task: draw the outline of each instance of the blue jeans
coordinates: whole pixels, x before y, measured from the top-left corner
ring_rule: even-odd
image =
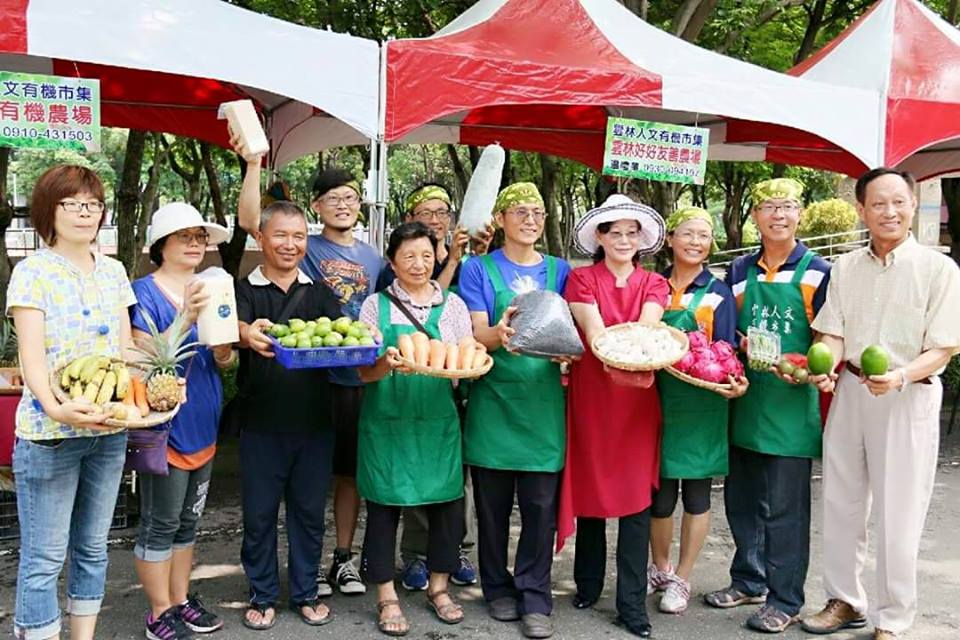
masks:
[[[212,460],[195,470],[182,470],[171,465],[167,476],[147,474],[140,475],[141,504],[140,525],[134,552],[135,557],[146,562],[163,562],[170,559],[174,550],[185,549],[195,545],[197,526],[204,509],[208,493],[213,464]]]
[[[59,633],[61,624],[57,582],[69,550],[69,562],[67,586],[68,613],[81,616],[97,615],[103,599],[107,565],[107,538],[116,504],[126,451],[126,432],[106,436],[67,438],[50,447],[20,438],[15,445],[13,461],[20,526],[20,554],[14,624],[17,637],[24,640],[45,639]]]
[[[804,605],[804,586],[809,560],[809,540],[811,505],[810,487],[812,459],[763,454],[731,445],[729,474],[725,482],[724,495],[727,520],[736,545],[736,551],[730,569],[732,586],[742,592],[753,596],[767,594],[767,604],[791,616],[796,616]]]

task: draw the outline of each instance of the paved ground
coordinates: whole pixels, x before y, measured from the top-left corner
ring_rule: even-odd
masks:
[[[227,446],[220,457],[197,554],[194,584],[205,600],[228,621],[225,630],[213,636],[225,639],[285,640],[310,637],[371,639],[383,637],[375,630],[374,596],[348,598],[338,595],[328,600],[337,620],[322,629],[307,628],[291,612],[282,611],[276,627],[266,632],[252,632],[240,626],[239,618],[247,588],[238,561],[240,539],[235,450]],[[960,638],[960,534],[960,426],[952,435],[944,437],[935,493],[924,536],[920,567],[920,612],[909,638],[916,640],[952,640]],[[696,599],[684,616],[669,616],[655,612],[656,598],[648,599],[655,637],[681,640],[759,638],[742,626],[748,610],[716,611],[701,603],[700,593],[727,585],[727,565],[734,548],[723,515],[722,492],[714,491],[714,527],[692,581]],[[145,603],[132,569],[132,530],[117,530],[113,535],[107,599],[96,638],[100,639],[142,638]],[[611,572],[603,600],[592,610],[583,612],[571,608],[573,547],[569,544],[554,564],[555,621],[558,639],[615,639],[632,637],[611,624],[614,617],[613,585],[615,579]],[[462,588],[455,593],[465,605],[467,620],[455,628],[441,625],[427,611],[422,594],[400,594],[413,628],[409,637],[442,640],[474,638],[509,639],[522,637],[516,624],[496,623],[486,616],[478,588]],[[17,556],[15,543],[0,544],[0,635],[11,630]],[[820,486],[818,477],[814,487],[814,524],[812,561],[807,586],[808,610],[815,610],[822,602],[820,548]],[[865,632],[830,635],[833,640],[871,637]],[[811,637],[796,628],[787,631],[786,637]],[[872,565],[867,574],[868,591],[872,594]],[[610,540],[616,540],[616,530],[611,522]],[[614,567],[612,544],[608,567]]]

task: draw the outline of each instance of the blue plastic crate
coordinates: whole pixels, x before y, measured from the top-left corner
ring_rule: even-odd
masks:
[[[373,366],[377,359],[380,345],[347,347],[288,348],[282,346],[276,338],[271,337],[277,362],[287,369],[324,368]]]

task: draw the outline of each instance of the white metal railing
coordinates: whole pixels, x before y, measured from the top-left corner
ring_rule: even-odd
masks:
[[[830,242],[813,247],[816,252],[828,260],[832,260],[837,256],[859,247],[864,246],[870,241],[867,229],[863,228],[849,231],[801,238],[804,243],[809,244],[825,240]],[[735,249],[719,251],[712,255],[710,264],[711,268],[723,269],[730,265],[735,258],[757,250],[758,245],[754,245]]]

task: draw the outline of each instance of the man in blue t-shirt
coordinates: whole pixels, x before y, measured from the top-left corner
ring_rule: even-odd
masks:
[[[361,188],[352,174],[341,169],[328,169],[319,173],[313,184],[313,198],[309,206],[323,224],[322,234],[309,236],[307,250],[300,268],[312,279],[323,283],[332,290],[340,303],[342,315],[357,320],[364,299],[373,293],[384,261],[372,246],[354,238],[353,231],[358,219],[361,203]],[[333,368],[329,374],[332,390],[331,408],[336,435],[333,469],[334,477],[334,513],[337,541],[332,568],[327,576],[319,569],[319,596],[331,595],[335,583],[343,594],[362,594],[366,591],[353,558],[352,549],[360,507],[360,498],[356,488],[357,432],[363,387],[354,368]],[[235,150],[248,161],[238,204],[238,224],[250,234],[258,229],[260,214],[260,181],[261,155],[249,155],[245,149],[235,145]]]

